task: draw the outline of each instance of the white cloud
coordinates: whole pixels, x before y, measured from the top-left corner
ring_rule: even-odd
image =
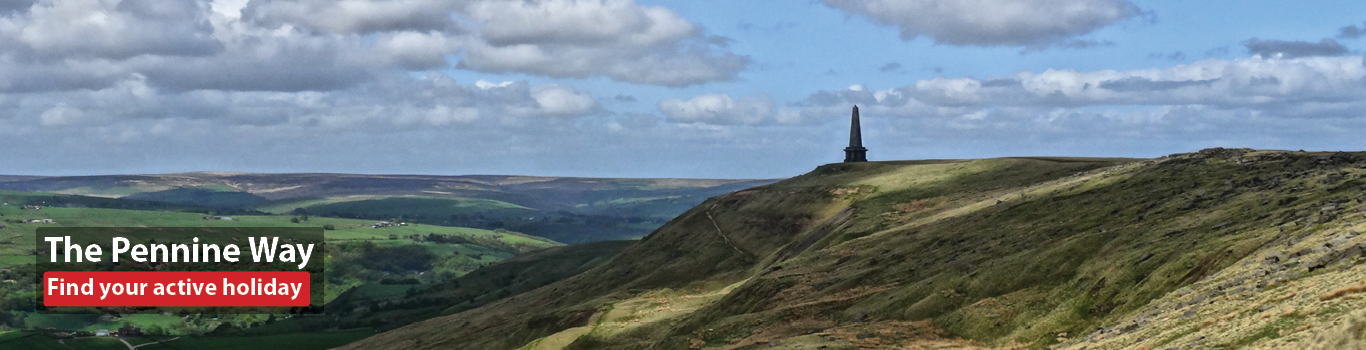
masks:
[[[377,38],[376,49],[386,55],[387,61],[409,70],[422,70],[438,68],[447,66],[447,57],[451,52],[455,52],[460,46],[456,39],[449,37],[444,33],[434,31],[423,33],[411,31],[383,33]]]
[[[493,46],[534,45],[573,45],[596,44],[650,46],[677,41],[697,34],[700,28],[666,8],[654,6],[639,6],[628,0],[561,0],[532,2],[512,1],[483,1],[470,3],[464,12],[473,19],[484,24],[479,29],[483,40]]]
[[[14,41],[6,51],[46,58],[96,57],[117,59],[146,54],[180,56],[195,56],[212,54],[222,46],[206,34],[209,28],[206,12],[199,3],[183,1],[169,2],[149,0],[65,0],[38,2],[24,16],[0,17],[0,35]]]
[[[629,0],[582,1],[576,0],[550,0],[530,3],[496,0],[443,1],[439,0],[207,0],[167,2],[155,0],[45,0],[26,6],[7,6],[0,16],[0,73],[0,90],[20,92],[102,88],[140,74],[152,85],[171,90],[294,91],[329,91],[349,88],[388,75],[456,67],[484,72],[521,73],[554,77],[604,77],[632,83],[680,86],[732,80],[749,65],[749,58],[728,52],[707,38],[702,27],[663,7],[639,5]]]
[[[491,1],[474,2],[465,7],[464,14],[483,25],[472,29],[479,33],[465,49],[465,55],[458,67],[487,72],[521,72],[556,77],[582,77],[601,76],[632,83],[668,86],[685,86],[717,81],[731,81],[750,64],[750,58],[725,51],[703,35],[701,27],[662,7],[636,5],[632,0],[550,0],[533,2]]]
[[[497,87],[506,87],[514,83],[513,81],[504,81],[500,83],[493,83],[486,80],[480,80],[476,81],[475,86],[483,90],[486,90]]]
[[[659,102],[658,107],[667,117],[669,121],[677,123],[695,123],[717,125],[751,125],[763,123],[768,119],[774,107],[773,101],[766,95],[761,95],[734,99],[727,95],[721,94],[704,94],[685,101],[678,99],[666,99]]]
[[[424,33],[427,37],[398,36],[389,51],[410,52],[419,47],[428,48],[419,55],[429,68],[436,54],[461,55],[458,67],[483,72],[510,72],[573,78],[600,76],[632,83],[669,86],[683,86],[731,80],[750,63],[747,57],[728,52],[704,35],[702,27],[663,7],[638,5],[632,0],[551,0],[531,2],[491,0],[448,1],[434,0],[273,0],[250,3],[245,10],[248,23],[269,28],[292,26],[340,36],[392,32]]]
[[[1312,57],[1288,59],[1254,57],[1234,60],[1208,60],[1156,69],[1082,71],[1051,69],[1040,72],[1026,71],[984,78],[937,78],[917,81],[907,86],[874,91],[852,89],[819,91],[798,104],[810,108],[846,106],[852,104],[912,110],[951,110],[962,108],[1016,107],[1065,108],[1108,106],[1155,106],[1204,105],[1219,108],[1283,108],[1313,104],[1355,103],[1366,97],[1366,67],[1360,57]]]
[[[288,128],[292,126],[308,126],[337,131],[386,132],[431,127],[445,127],[484,122],[483,127],[504,128],[536,127],[519,120],[545,120],[537,117],[578,117],[603,112],[591,94],[556,84],[532,85],[524,81],[508,82],[481,86],[460,84],[443,75],[432,73],[422,78],[391,77],[344,90],[324,92],[303,91],[295,92],[200,90],[177,92],[159,91],[145,81],[123,81],[102,89],[77,92],[57,92],[11,95],[4,99],[5,112],[0,117],[24,125],[48,127],[66,126],[107,127],[134,123],[139,120],[207,120],[221,127],[250,126]]]
[[[591,95],[585,92],[580,92],[553,84],[534,86],[530,92],[542,112],[549,115],[582,115],[595,110],[597,104]]]
[[[944,106],[978,105],[1050,106],[1113,105],[1180,105],[1251,106],[1269,104],[1348,101],[1366,96],[1366,69],[1357,57],[1313,57],[1297,59],[1275,59],[1255,57],[1235,60],[1208,60],[1165,68],[1122,71],[1107,70],[1084,72],[1069,70],[1049,70],[1042,72],[1024,72],[983,80],[969,78],[921,80],[903,90],[925,103]]]
[[[924,35],[940,44],[960,46],[1025,46],[1034,47],[1064,44],[1064,40],[1083,35],[1125,19],[1139,15],[1141,11],[1128,0],[883,0],[822,0],[827,5],[857,15],[865,16],[879,23],[898,26],[903,40],[911,40]]]
[[[1331,149],[1351,148],[1357,133],[1366,123],[1366,68],[1361,57],[1311,57],[1288,59],[1254,57],[1234,60],[1208,60],[1156,69],[1077,71],[1056,69],[979,78],[941,78],[921,80],[902,87],[871,91],[867,89],[836,89],[816,92],[795,106],[777,111],[777,120],[790,124],[846,122],[851,105],[857,104],[864,119],[865,141],[883,148],[892,147],[904,152],[930,152],[941,157],[975,156],[960,149],[1006,155],[1040,152],[1073,155],[1108,155],[1127,154],[1145,156],[1183,151],[1215,146],[1228,147]],[[897,139],[896,143],[878,143],[889,138]]]

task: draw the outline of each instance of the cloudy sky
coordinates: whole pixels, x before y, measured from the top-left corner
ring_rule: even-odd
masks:
[[[1366,1],[928,0],[211,0],[0,0],[0,174],[66,175],[202,171],[562,175],[566,176],[761,178],[792,176],[842,158],[850,106],[861,106],[865,140],[872,160],[1046,155],[1152,157],[1216,146],[1316,150],[1366,150]]]

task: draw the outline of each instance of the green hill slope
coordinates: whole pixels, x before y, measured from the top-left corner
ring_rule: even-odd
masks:
[[[1152,160],[1041,158],[832,164],[795,178],[710,199],[662,227],[605,264],[577,276],[465,312],[416,323],[348,345],[349,349],[410,348],[548,349],[831,348],[1039,348],[1057,345],[1073,348],[1231,348],[1273,346],[1311,336],[1318,325],[1341,321],[1366,302],[1352,296],[1327,298],[1332,293],[1350,294],[1366,268],[1355,268],[1366,245],[1356,233],[1366,230],[1362,215],[1366,177],[1366,154],[1209,150]],[[1305,301],[1290,313],[1261,316],[1292,299]],[[1301,288],[1307,296],[1279,298]],[[1281,253],[1268,265],[1264,256]]]
[[[344,293],[327,305],[328,313],[335,317],[326,321],[331,328],[348,329],[363,327],[390,329],[417,321],[476,308],[493,301],[520,294],[583,272],[600,265],[635,242],[631,241],[603,241],[548,248],[521,255],[486,266],[452,281],[433,285],[405,284],[398,283],[363,285]]]

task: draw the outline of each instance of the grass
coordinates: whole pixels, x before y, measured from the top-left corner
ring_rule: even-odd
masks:
[[[1231,347],[1245,347],[1266,339],[1275,339],[1281,337],[1283,332],[1295,328],[1304,317],[1278,317],[1277,319],[1265,325],[1235,342]]]
[[[1366,292],[1366,282],[1349,286],[1338,289],[1320,298],[1322,301],[1326,301],[1342,297],[1348,295],[1359,293]]]
[[[1339,324],[1317,335],[1303,344],[1303,349],[1308,350],[1366,350],[1366,312],[1356,312]]]
[[[332,225],[338,229],[324,232],[328,240],[388,240],[391,235],[402,237],[433,233],[491,240],[510,245],[546,247],[559,244],[543,238],[503,231],[494,231],[481,229],[413,224],[407,226],[370,229],[371,220],[312,217],[309,221],[296,224],[290,222],[291,216],[233,216],[233,221],[207,220],[205,214],[176,212],[90,208],[69,208],[49,207],[34,211],[12,205],[0,207],[0,214],[7,218],[45,218],[54,220],[56,224],[7,223],[0,231],[0,238],[12,244],[0,244],[0,267],[9,266],[30,262],[36,228],[46,226],[77,227],[132,227],[143,226],[166,227],[292,227]]]
[[[437,342],[450,346],[474,348],[515,348],[576,326],[584,313],[655,292],[749,279],[725,297],[669,321],[657,320],[621,334],[592,334],[593,342],[604,347],[682,349],[697,345],[741,347],[740,341],[775,324],[802,319],[839,325],[858,317],[890,323],[929,320],[946,334],[994,346],[1038,348],[1061,343],[1072,345],[1102,327],[1115,327],[1142,314],[1162,314],[1165,319],[1107,339],[1094,349],[1120,349],[1159,341],[1184,344],[1199,336],[1209,344],[1278,344],[1303,338],[1302,304],[1360,280],[1324,270],[1352,267],[1335,265],[1301,278],[1316,281],[1311,297],[1282,298],[1269,304],[1287,314],[1269,327],[1230,307],[1250,304],[1214,293],[1223,273],[1247,273],[1257,265],[1236,265],[1291,237],[1340,231],[1356,221],[1318,222],[1320,208],[1335,203],[1347,214],[1361,208],[1366,171],[1351,163],[1326,163],[1330,154],[1216,150],[1158,160],[1031,158],[830,164],[789,180],[714,198],[677,218],[606,264],[577,276],[481,309],[423,322],[354,344],[348,348],[385,348]],[[1174,306],[1158,307],[1159,300],[1173,304],[1193,299],[1173,297],[1180,288],[1195,288],[1212,303],[1185,319]],[[1305,289],[1282,281],[1255,293],[1277,293]],[[919,342],[930,338],[892,333],[885,337]],[[1337,299],[1360,305],[1356,294]],[[612,316],[605,318],[629,321],[638,316]],[[509,319],[485,315],[520,315]]]
[[[348,291],[328,305],[329,314],[339,316],[333,324],[340,327],[367,326],[391,328],[432,317],[456,313],[475,308],[500,299],[515,296],[574,275],[607,262],[609,258],[632,244],[632,241],[606,241],[545,249],[495,263],[448,282],[432,285],[365,285]],[[374,323],[378,319],[389,320],[381,323]],[[366,313],[352,312],[362,308]]]
[[[141,345],[138,349],[166,350],[175,349],[263,349],[297,350],[326,349],[337,347],[374,334],[373,330],[359,329],[355,330],[255,336],[182,336],[176,339],[162,342],[174,337],[149,337],[126,339],[130,344]],[[0,348],[8,349],[61,350],[79,350],[125,349],[129,348],[114,337],[56,337],[44,333],[27,331],[13,331],[0,334]]]
[[[67,339],[62,343],[68,348],[78,350],[88,349],[93,350],[100,349],[117,350],[121,349],[126,350],[128,347],[117,339],[110,337],[89,337],[85,338]]]
[[[157,326],[163,329],[171,329],[172,327],[181,323],[181,317],[174,315],[148,314],[128,314],[120,316],[118,320],[93,324],[82,328],[80,330],[93,332],[98,329],[103,329],[116,330],[127,325],[131,325],[141,327]]]
[[[127,346],[115,339],[107,337],[95,338],[91,337],[83,338],[60,338],[37,332],[19,331],[12,331],[5,333],[0,333],[0,348],[9,349],[44,350],[126,350]]]

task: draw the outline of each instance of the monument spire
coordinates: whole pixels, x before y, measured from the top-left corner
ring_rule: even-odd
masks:
[[[855,162],[867,162],[866,153],[867,149],[863,147],[862,142],[858,108],[854,105],[852,113],[850,135],[850,145],[844,149],[846,156],[844,162],[848,163]]]

